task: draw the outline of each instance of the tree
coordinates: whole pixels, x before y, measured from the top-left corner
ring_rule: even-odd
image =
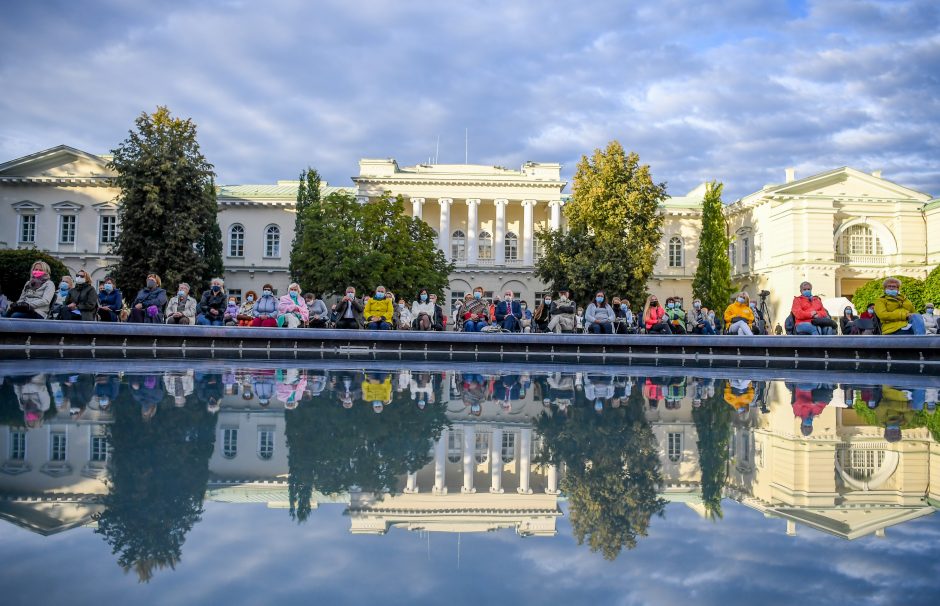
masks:
[[[702,208],[702,225],[697,256],[698,264],[693,281],[693,296],[701,300],[703,306],[709,309],[722,310],[726,305],[733,291],[731,280],[731,266],[728,256],[729,243],[723,211],[721,196],[723,183],[713,182],[708,184]]]
[[[720,383],[716,388],[716,393],[712,397],[705,399],[700,407],[693,408],[692,415],[696,427],[703,502],[706,512],[710,517],[719,518],[723,516],[721,507],[722,493],[726,481],[729,456],[729,443],[731,435],[732,408],[724,401]]]
[[[43,251],[36,249],[24,249],[20,250],[9,249],[0,251],[0,291],[12,301],[16,301],[20,297],[23,287],[30,278],[31,265],[37,261],[45,261],[50,267],[51,274],[50,278],[56,285],[62,276],[71,274],[70,270],[58,259]]]
[[[313,201],[303,211],[302,227],[295,261],[298,281],[305,289],[326,296],[342,291],[349,285],[356,287],[358,293],[371,292],[377,285],[383,285],[391,292],[412,298],[421,287],[440,294],[448,286],[448,277],[454,266],[447,262],[442,252],[435,246],[433,230],[422,220],[405,215],[402,196],[392,197],[388,194],[361,205],[349,193],[333,193],[321,201]]]
[[[121,191],[118,197],[121,230],[113,249],[114,254],[121,256],[113,274],[120,288],[132,289],[142,284],[147,273],[157,273],[170,287],[181,281],[189,282],[195,293],[207,286],[212,277],[220,276],[222,271],[222,239],[217,220],[217,206],[213,167],[201,153],[196,138],[196,125],[189,119],[174,118],[166,107],[160,105],[154,114],[142,113],[135,121],[136,127],[114,151],[110,166],[118,173],[115,182]]]
[[[653,183],[648,165],[640,165],[638,153],[626,154],[618,141],[611,141],[604,151],[596,149],[591,158],[583,156],[577,166],[572,200],[564,209],[569,225],[568,233],[541,231],[537,234],[544,253],[536,267],[536,276],[550,284],[553,290],[566,286],[578,300],[586,300],[599,288],[635,301],[642,301],[646,295],[646,285],[657,261],[664,219],[659,207],[667,197],[665,183]]]
[[[293,281],[300,282],[299,263],[302,256],[300,244],[304,230],[304,223],[305,211],[312,206],[318,207],[321,203],[320,189],[321,179],[318,172],[314,169],[309,167],[300,173],[297,198],[295,210],[295,226],[290,257],[290,274]]]
[[[940,265],[932,270],[926,279],[924,285],[924,291],[923,295],[924,299],[924,303],[931,302],[935,304],[935,305],[940,304]]]
[[[857,310],[864,310],[869,305],[884,294],[883,281],[889,276],[885,276],[870,281],[857,289],[851,301]],[[905,276],[895,276],[901,283],[900,292],[910,300],[917,311],[923,311],[925,300],[925,283],[917,278]]]

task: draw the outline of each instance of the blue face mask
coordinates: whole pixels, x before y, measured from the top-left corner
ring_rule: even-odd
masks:
[[[627,305],[625,304],[621,304],[620,307],[621,311],[626,311],[627,309]]]
[[[246,297],[246,301],[250,303],[251,302],[253,302],[254,298],[254,296],[252,295],[247,295]]]
[[[106,283],[104,286],[104,290],[109,293],[113,291],[113,285],[109,283]]]
[[[668,303],[667,304],[667,308],[672,309],[675,307],[675,304],[672,302]]]
[[[375,294],[375,298],[378,300],[383,300],[385,297],[385,293],[383,292],[376,292]]]
[[[62,282],[59,285],[59,290],[63,292],[67,292],[69,289],[68,283]]]
[[[420,296],[420,300],[423,302],[427,301],[428,297],[428,295],[423,293]]]
[[[261,296],[271,296],[273,295],[273,291],[269,290],[263,290],[263,295]]]
[[[807,298],[811,298],[812,296],[812,290],[803,290],[802,293],[803,296]]]
[[[899,293],[899,289],[885,289],[884,293],[888,296],[896,297]]]
[[[604,297],[602,296],[597,296],[596,298],[596,302],[600,304],[601,303],[603,303],[604,299]]]
[[[183,290],[179,290],[178,293],[178,297],[182,299],[187,297],[187,291]]]
[[[478,292],[474,292],[473,297],[478,300],[482,298],[482,293]]]

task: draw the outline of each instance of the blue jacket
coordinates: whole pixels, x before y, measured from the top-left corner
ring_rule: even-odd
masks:
[[[144,309],[152,305],[157,307],[162,314],[168,300],[166,292],[162,287],[157,287],[151,290],[145,288],[140,290],[132,305],[141,304]]]
[[[509,315],[515,316],[518,320],[522,320],[522,314],[520,302],[513,300],[510,307],[508,303],[504,300],[497,303],[495,310],[495,317],[497,322],[501,322]]]
[[[115,289],[108,293],[102,291],[98,292],[99,306],[108,306],[113,312],[120,312],[123,303],[121,290]]]
[[[278,299],[272,295],[270,296],[266,296],[262,295],[255,303],[252,312],[253,316],[257,318],[263,314],[265,314],[273,318],[277,318],[278,314],[277,309],[278,303]]]

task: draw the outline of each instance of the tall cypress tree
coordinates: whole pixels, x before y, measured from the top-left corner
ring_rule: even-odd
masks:
[[[703,306],[716,311],[717,316],[726,307],[733,289],[731,282],[731,265],[728,257],[729,239],[726,228],[721,197],[723,183],[713,182],[708,184],[702,210],[702,226],[697,257],[698,265],[693,281],[693,295],[702,301]]]
[[[698,436],[697,445],[701,475],[702,497],[706,513],[710,518],[719,518],[723,516],[721,507],[722,493],[727,477],[729,456],[729,443],[731,436],[732,408],[723,400],[720,381],[716,387],[715,395],[703,401],[701,406],[693,409],[692,414]]]
[[[301,261],[303,257],[301,252],[304,228],[304,223],[308,208],[319,207],[321,200],[320,191],[321,179],[317,170],[309,167],[302,171],[299,178],[299,184],[295,212],[295,227],[290,256],[289,269],[292,281],[297,281],[301,280]]]
[[[217,204],[213,167],[201,153],[196,137],[196,127],[192,120],[173,117],[167,107],[159,106],[154,114],[141,113],[126,139],[114,151],[110,166],[117,172],[116,183],[121,191],[118,198],[121,230],[112,252],[122,257],[113,271],[119,286],[132,292],[144,283],[147,273],[157,273],[171,289],[178,281],[187,281],[195,292],[207,286],[210,279],[222,273],[222,240],[217,218]]]

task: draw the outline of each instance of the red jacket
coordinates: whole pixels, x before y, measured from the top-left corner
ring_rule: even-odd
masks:
[[[813,395],[811,390],[805,390],[797,388],[794,391],[795,400],[792,405],[793,410],[795,417],[805,419],[811,415],[814,417],[819,416],[827,406],[827,402],[813,402]]]
[[[819,318],[829,318],[828,314],[823,305],[821,300],[816,295],[809,299],[803,296],[794,297],[791,311],[797,323],[811,322],[814,310]]]

